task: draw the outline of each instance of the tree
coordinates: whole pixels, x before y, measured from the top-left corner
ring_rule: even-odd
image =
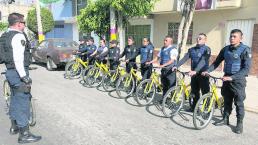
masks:
[[[8,24],[4,22],[0,22],[0,31],[5,31],[7,29],[8,25]]]
[[[87,7],[86,7],[80,11],[80,15],[77,16],[77,20],[79,28],[80,31],[82,32],[89,33],[93,31],[100,37],[101,37],[104,35],[108,34],[109,28],[110,19],[109,18],[109,5],[108,1],[104,0],[98,0],[95,2],[89,1]]]
[[[185,48],[187,41],[187,40],[189,29],[191,25],[196,4],[196,0],[181,0],[181,12],[182,16],[178,31],[178,52],[179,50],[178,61],[180,58],[181,54],[184,54],[185,50],[182,48]],[[184,53],[181,53],[182,52]]]
[[[116,15],[119,15],[116,18],[117,26],[119,26],[119,30],[123,30],[126,25],[127,24],[129,19],[136,16],[144,16],[149,14],[157,0],[134,0],[130,1],[126,0],[97,0],[93,2],[91,1],[90,0],[86,8],[82,9],[80,15],[77,17],[79,28],[82,32],[89,32],[93,31],[99,35],[99,36],[102,35],[107,34],[110,28],[110,7],[114,8]],[[120,38],[121,36],[121,32],[119,36]],[[121,39],[120,42],[121,44]]]
[[[43,33],[46,34],[46,33],[51,31],[53,29],[54,25],[54,20],[51,12],[46,8],[41,8],[41,16],[43,28]],[[26,22],[27,20],[27,25],[30,30],[36,34],[38,33],[37,19],[36,16],[36,10],[35,8],[31,10],[28,13],[27,19]]]

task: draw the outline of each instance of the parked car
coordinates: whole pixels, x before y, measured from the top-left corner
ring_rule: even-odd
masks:
[[[79,46],[78,43],[72,40],[62,39],[47,39],[43,41],[39,44],[39,45],[32,50],[32,60],[36,62],[42,62],[48,64],[46,65],[48,70],[52,70],[62,65],[65,65],[73,56],[73,52],[77,50]]]

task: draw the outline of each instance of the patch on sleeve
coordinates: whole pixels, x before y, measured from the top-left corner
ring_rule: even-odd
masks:
[[[27,45],[26,44],[26,41],[25,40],[21,40],[22,47],[23,46]]]

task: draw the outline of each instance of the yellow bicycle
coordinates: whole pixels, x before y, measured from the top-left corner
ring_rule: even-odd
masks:
[[[157,89],[162,90],[162,86],[159,77],[160,79],[160,73],[159,75],[156,71],[156,67],[154,67],[154,70],[151,75],[150,79],[143,80],[137,87],[136,92],[136,100],[139,105],[144,106],[145,106],[151,103],[153,100],[156,94],[156,88],[159,88]]]
[[[187,72],[182,72],[178,70],[177,71],[177,85],[169,89],[164,96],[162,104],[162,108],[163,114],[167,117],[171,117],[177,114],[184,106],[186,100],[188,100],[190,107],[194,106],[193,105],[193,99],[194,95],[192,94],[191,93],[191,89],[190,84],[186,84],[185,80],[185,76],[189,73]]]
[[[140,75],[138,74],[137,73],[137,69],[135,69],[132,67],[129,73],[124,74],[126,75],[121,76],[117,82],[116,87],[116,91],[117,95],[121,98],[125,98],[131,95],[134,91],[136,87],[136,86],[141,80],[142,79]]]
[[[95,62],[93,66],[89,66],[89,70],[84,81],[91,87],[96,87],[100,86],[103,81],[103,76],[109,72],[109,68],[108,68],[107,64],[103,64],[102,62],[95,61]]]
[[[111,70],[106,74],[103,76],[103,80],[102,85],[104,89],[104,90],[109,92],[115,90],[117,81],[118,81],[119,77],[125,75],[126,73],[125,68],[120,66],[119,66],[115,69],[117,70]]]
[[[218,80],[222,80],[221,78],[213,77],[215,76],[210,76],[210,80],[211,92],[208,93],[201,96],[196,105],[194,110],[193,117],[193,123],[195,128],[198,129],[203,129],[208,125],[212,118],[216,107],[220,109],[222,115],[224,111],[224,101],[223,97],[219,97],[218,94],[217,88]]]
[[[83,61],[78,54],[74,56],[76,57],[74,58],[76,59],[72,60],[66,64],[65,69],[65,78],[74,79],[79,78],[84,75],[88,71],[86,71],[88,67],[89,62],[87,61]]]

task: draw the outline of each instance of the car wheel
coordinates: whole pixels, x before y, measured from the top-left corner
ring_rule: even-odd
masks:
[[[53,69],[54,64],[53,60],[49,57],[47,59],[47,70],[52,71]]]

